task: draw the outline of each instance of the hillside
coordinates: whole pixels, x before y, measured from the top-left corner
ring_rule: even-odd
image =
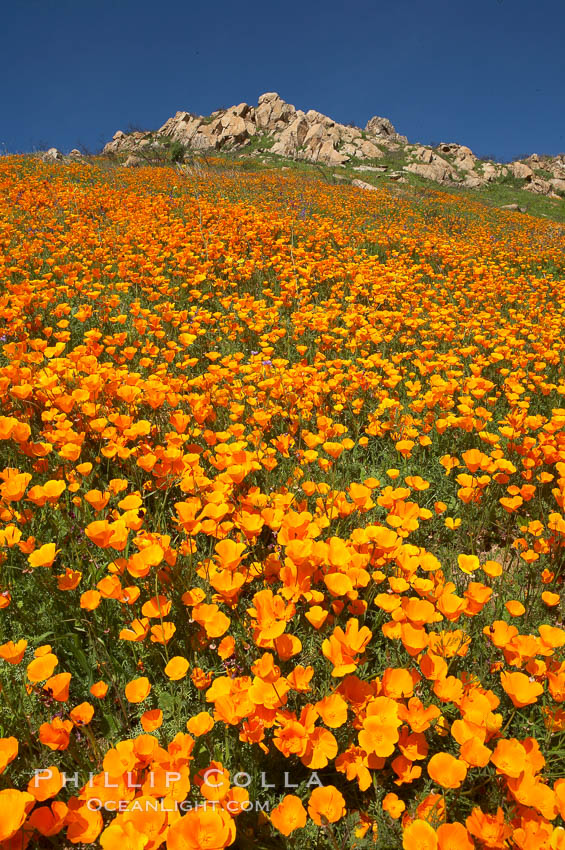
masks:
[[[127,850],[563,850],[565,816],[565,225],[492,205],[489,189],[438,185],[411,171],[368,188],[350,185],[358,154],[341,165],[326,165],[246,147],[192,152],[178,139],[160,134],[98,157],[0,157],[0,847],[4,850],[92,848]],[[355,136],[346,144],[383,146],[381,161],[409,145],[388,128],[386,142]],[[522,191],[550,211],[564,202]],[[166,162],[177,142],[189,162]],[[121,167],[129,156],[139,157],[138,167]]]

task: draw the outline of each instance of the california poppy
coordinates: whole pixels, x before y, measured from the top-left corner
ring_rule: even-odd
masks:
[[[151,690],[151,685],[147,677],[140,677],[130,681],[125,688],[126,699],[131,703],[139,703],[146,699]]]
[[[308,804],[308,813],[314,822],[319,826],[322,824],[322,816],[330,823],[334,823],[340,820],[346,814],[345,804],[345,800],[342,795],[335,786],[331,785],[318,787],[313,790],[310,796]]]
[[[281,802],[272,810],[270,817],[273,824],[279,832],[286,836],[290,835],[296,829],[302,828],[306,825],[307,817],[307,813],[299,797],[290,794],[285,796]]]

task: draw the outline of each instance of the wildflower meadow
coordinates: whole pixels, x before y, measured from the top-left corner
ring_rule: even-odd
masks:
[[[102,160],[49,165],[33,157],[5,156],[0,168],[0,848],[101,848],[108,850],[334,849],[415,850],[565,850],[565,334],[565,227],[548,219],[495,209],[461,195],[394,186],[370,192],[326,182],[305,171],[247,170],[236,161],[209,159],[207,166],[122,169]]]

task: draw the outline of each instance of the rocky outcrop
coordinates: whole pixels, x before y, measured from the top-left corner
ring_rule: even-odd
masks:
[[[259,97],[255,117],[255,122],[259,130],[263,129],[268,132],[274,131],[284,128],[295,115],[296,111],[294,107],[281,99],[278,94],[273,92],[263,94]]]
[[[353,170],[363,172],[387,172],[387,166],[375,166],[363,165],[353,166]]]
[[[377,187],[372,184],[366,182],[359,179],[354,179],[351,184],[353,186],[365,190],[372,191],[376,191]]]
[[[293,158],[297,156],[304,143],[309,131],[309,124],[304,114],[298,112],[291,123],[280,132],[278,139],[271,149],[271,152],[283,156]]]
[[[517,161],[513,162],[509,165],[509,168],[514,177],[521,179],[531,179],[534,173],[531,167],[525,163]]]
[[[521,161],[525,163],[533,169],[542,169],[551,173],[555,177],[565,177],[565,154],[561,154],[553,157],[541,157],[537,154],[533,154]]]
[[[408,141],[407,137],[397,134],[392,124],[389,119],[377,116],[373,116],[367,123],[365,127],[365,132],[369,134],[380,138],[386,141],[397,142],[406,144]]]
[[[548,181],[552,187],[555,192],[565,195],[565,179],[553,178]]]
[[[538,176],[532,174],[532,176],[527,179],[523,188],[535,194],[550,195],[553,193],[553,188],[550,182]]]
[[[410,145],[406,137],[397,133],[389,119],[377,116],[372,117],[363,128],[342,124],[313,109],[305,112],[284,101],[276,92],[267,92],[259,97],[257,106],[242,103],[216,111],[207,117],[180,110],[155,132],[117,132],[104,149],[105,154],[118,154],[128,167],[138,164],[140,156],[143,162],[150,162],[152,154],[175,142],[192,151],[244,151],[247,147],[263,156],[269,154],[336,167],[347,165],[356,169],[379,169],[386,173],[387,179],[402,181],[409,173],[437,183],[477,189],[510,176],[520,182],[521,186],[531,192],[556,197],[565,195],[565,155],[554,157],[531,156],[505,165],[491,161],[479,160],[469,147],[455,143],[442,143],[436,146]],[[56,155],[50,151],[44,155],[47,161],[55,161]]]
[[[565,155],[562,154],[554,157],[541,157],[535,153],[530,156],[513,162],[508,165],[509,172],[516,178],[524,182],[522,188],[530,192],[556,198],[565,196]]]
[[[287,103],[276,92],[269,92],[260,96],[256,107],[243,103],[215,112],[210,117],[199,116],[183,111],[168,119],[155,135],[136,132],[126,134],[119,130],[104,148],[104,153],[130,153],[142,146],[158,145],[163,138],[178,142],[195,151],[214,150],[238,150],[245,147],[254,136],[260,136],[264,147],[274,154],[330,165],[342,165],[353,159],[377,159],[384,155],[379,143],[385,146],[407,141],[405,137],[399,136],[388,119],[375,117],[369,121],[365,130],[341,124],[315,110],[304,112]]]
[[[453,143],[441,143],[436,149],[440,155],[447,156],[452,163],[455,169],[468,173],[474,173],[477,159],[469,147]]]
[[[496,180],[500,173],[500,172],[496,165],[490,162],[485,162],[482,167],[482,175],[487,182],[492,182]]]
[[[405,170],[421,177],[437,182],[459,182],[461,179],[453,166],[445,159],[432,151],[432,149],[417,145],[412,154],[419,160],[406,166]]]
[[[482,187],[486,184],[486,180],[477,174],[473,175],[470,174],[465,177],[462,182],[462,185],[468,188],[477,189]]]
[[[53,162],[63,161],[63,155],[57,148],[53,147],[47,150],[42,156],[43,161],[48,163]]]
[[[444,165],[438,162],[434,162],[430,163],[414,163],[408,164],[405,168],[406,171],[429,180],[442,183],[446,182],[450,172],[447,164]]]
[[[127,168],[131,168],[140,167],[148,164],[141,157],[131,154],[127,158],[123,164],[123,166]]]

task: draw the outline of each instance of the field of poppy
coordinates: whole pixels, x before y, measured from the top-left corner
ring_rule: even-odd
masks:
[[[440,192],[362,191],[287,172],[250,172],[212,160],[207,169],[118,169],[99,162],[52,165],[24,157],[2,157],[0,175],[0,848],[101,847],[105,850],[217,850],[224,847],[407,850],[565,850],[565,634],[563,606],[565,567],[565,226],[500,210]]]

